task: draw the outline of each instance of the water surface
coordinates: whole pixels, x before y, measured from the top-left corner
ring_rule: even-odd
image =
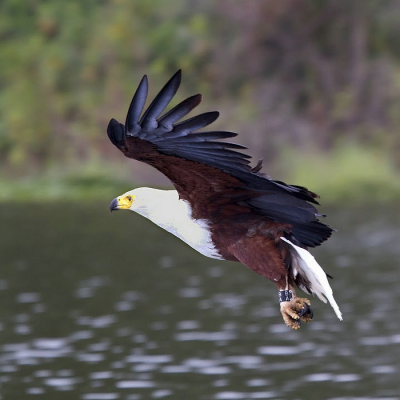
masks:
[[[400,217],[396,207],[357,208],[330,210],[329,223],[339,229],[332,239],[314,252],[319,262],[335,279],[331,282],[336,299],[344,315],[344,322],[339,321],[330,307],[313,298],[314,321],[293,332],[283,324],[278,305],[276,287],[240,264],[221,262],[200,256],[175,238],[132,213],[124,212],[110,214],[106,202],[94,204],[0,205],[1,238],[0,243],[1,270],[0,277],[0,399],[84,399],[88,400],[139,399],[400,399],[400,324],[399,300]]]

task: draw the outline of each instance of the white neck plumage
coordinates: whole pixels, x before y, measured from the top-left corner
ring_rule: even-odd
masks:
[[[188,202],[180,199],[176,190],[161,190],[143,187],[135,189],[124,194],[134,196],[134,200],[130,209],[150,220],[157,225],[174,235],[205,256],[213,258],[222,259],[215,247],[212,241],[208,221],[204,220],[196,220],[192,218],[191,208]]]

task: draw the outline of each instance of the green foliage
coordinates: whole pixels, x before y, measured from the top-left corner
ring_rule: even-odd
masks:
[[[77,201],[98,199],[106,204],[112,200],[112,196],[117,196],[134,187],[127,175],[122,173],[119,167],[110,163],[106,166],[93,162],[75,169],[61,170],[52,169],[39,176],[32,176],[17,180],[0,179],[0,201],[10,201],[14,203],[58,201]]]
[[[94,139],[104,132],[108,117],[105,111],[111,114],[127,104],[132,93],[134,83],[126,86],[126,82],[137,82],[144,71],[160,75],[160,82],[164,80],[166,71],[180,67],[190,69],[204,53],[199,40],[198,56],[187,57],[195,37],[207,32],[207,23],[200,13],[193,16],[184,15],[184,2],[142,1],[83,1],[40,0],[29,2],[18,0],[3,0],[0,4],[0,36],[2,43],[0,50],[0,85],[1,89],[0,104],[0,150],[3,154],[3,159],[11,166],[23,166],[26,162],[44,165],[55,159],[63,161],[73,158],[91,157],[91,151],[98,152],[100,147]],[[180,23],[182,28],[176,29]]]
[[[1,0],[0,8],[0,169],[5,181],[19,177],[25,182],[43,179],[52,171],[87,165],[94,160],[122,157],[109,143],[104,131],[111,116],[123,120],[134,89],[144,73],[150,74],[151,96],[179,67],[185,71],[185,82],[178,97],[200,92],[207,96],[207,109],[222,110],[218,128],[246,133],[238,138],[244,144],[256,144],[255,157],[264,157],[267,168],[280,157],[281,148],[295,144],[303,148],[312,144],[321,159],[337,153],[337,142],[344,138],[378,148],[387,163],[400,167],[400,81],[398,24],[400,9],[395,2],[381,0],[372,2],[327,0],[263,2],[149,0]],[[397,172],[395,168],[386,171],[392,179]]]
[[[322,154],[317,151],[310,151],[300,152],[295,149],[286,150],[283,157],[287,178],[290,183],[303,185],[320,195],[322,204],[335,203],[346,200],[367,203],[386,201],[390,201],[400,198],[400,180],[398,171],[385,153],[378,149],[361,145],[355,142],[340,142],[332,151]]]

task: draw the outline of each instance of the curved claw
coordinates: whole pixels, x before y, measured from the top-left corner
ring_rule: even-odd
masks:
[[[309,304],[305,303],[304,302],[304,306],[299,314],[299,316],[300,318],[307,314],[309,314],[308,319],[310,319],[310,321],[313,317],[313,312]]]

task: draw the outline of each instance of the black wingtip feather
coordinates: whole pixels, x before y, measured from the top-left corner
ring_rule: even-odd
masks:
[[[126,123],[125,125],[128,133],[134,134],[139,132],[141,128],[138,122],[141,114],[142,114],[147,97],[148,93],[148,82],[147,75],[144,75],[132,99],[128,112],[126,119]]]
[[[113,118],[112,118],[109,123],[107,129],[107,133],[109,138],[114,145],[120,148],[123,144],[125,140],[126,136],[125,135],[125,128],[123,124],[121,124]]]
[[[198,115],[179,123],[174,126],[173,131],[175,133],[179,132],[186,133],[192,132],[207,126],[213,123],[219,116],[219,112],[215,111],[211,112],[208,112]]]
[[[186,99],[179,104],[160,118],[159,118],[158,122],[160,126],[164,126],[172,129],[172,125],[187,115],[191,111],[200,104],[202,100],[202,94],[197,94]]]
[[[187,142],[199,142],[210,141],[214,144],[213,140],[218,139],[223,139],[232,138],[237,136],[237,133],[226,131],[209,131],[201,132],[199,131],[192,134],[191,135],[190,133],[186,139]],[[237,148],[247,149],[247,146],[237,145],[238,147]],[[227,142],[220,142],[218,143],[224,144]]]
[[[181,81],[181,70],[178,70],[173,76],[165,85],[158,94],[145,112],[140,120],[139,124],[146,130],[153,129],[157,127],[158,125],[156,120],[175,95],[180,85]]]

